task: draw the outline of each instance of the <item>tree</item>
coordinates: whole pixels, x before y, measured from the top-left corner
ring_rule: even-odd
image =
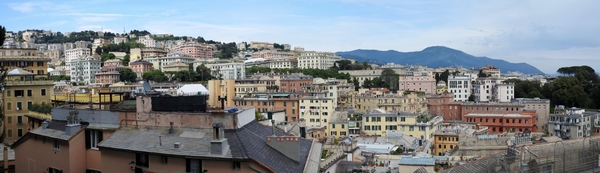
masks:
[[[2,45],[3,45],[6,38],[5,37],[6,31],[5,27],[0,25],[0,47],[2,47]]]
[[[202,64],[196,68],[196,72],[198,73],[200,79],[198,80],[202,81],[206,81],[209,80],[214,79],[214,76],[212,76],[212,70],[207,67],[203,65],[205,64]]]
[[[128,66],[130,61],[130,55],[128,54],[126,55],[125,55],[121,61],[122,61],[123,66]]]
[[[52,76],[53,81],[66,81],[70,80],[70,76],[64,75],[59,75],[57,76]]]
[[[165,81],[167,78],[164,73],[160,70],[152,70],[154,71],[150,71],[143,74],[142,77],[144,80],[148,80],[160,83],[161,82]]]
[[[102,47],[98,46],[95,51],[96,54],[101,55],[102,53]]]
[[[65,66],[66,65],[65,61],[62,61],[60,64],[60,66]]]
[[[101,56],[101,61],[104,62],[111,59],[115,59],[117,57],[112,53],[108,53],[110,54],[103,53]]]
[[[483,69],[480,69],[478,76],[479,77],[488,77],[491,76],[483,72]]]
[[[385,82],[391,91],[397,91],[399,86],[399,75],[395,73],[395,71],[391,69],[387,68],[382,71],[380,78],[383,82]]]
[[[439,80],[435,81],[437,82],[442,81],[446,82],[447,85],[448,83],[448,78],[450,74],[449,70],[447,69],[439,75]]]
[[[135,81],[137,77],[136,73],[134,72],[129,68],[124,68],[126,69],[122,70],[119,72],[120,76],[120,81],[127,81],[132,82],[130,81]]]

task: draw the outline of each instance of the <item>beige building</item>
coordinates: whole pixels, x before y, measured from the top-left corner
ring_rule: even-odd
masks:
[[[303,118],[306,123],[306,126],[311,126],[318,127],[327,126],[330,119],[333,115],[336,105],[333,98],[308,96],[306,96],[301,98],[299,103],[300,109],[300,116],[301,122]],[[327,135],[330,131],[326,131]]]
[[[302,52],[298,58],[298,68],[304,69],[308,68],[309,69],[327,69],[333,66],[334,66],[335,62],[343,59],[339,56],[333,53],[327,52],[320,52],[310,51],[308,52]]]
[[[221,105],[221,101],[219,101],[218,97],[224,97],[226,96],[227,98],[225,102],[225,106],[234,106],[235,104],[233,100],[235,97],[235,80],[229,79],[225,79],[227,80],[210,80],[208,81],[208,85],[206,86],[209,91],[209,94],[208,105],[213,106],[219,106]]]
[[[172,63],[167,65],[163,67],[162,71],[165,72],[171,72],[188,71],[189,69],[189,64],[184,63],[180,62],[175,62],[177,63]]]
[[[550,119],[550,100],[546,99],[534,98],[516,98],[512,100],[513,103],[517,102],[523,105],[524,105],[524,110],[534,110],[536,113],[538,118],[536,122],[537,130],[537,132],[543,132],[546,130],[547,124]]]
[[[35,49],[0,49],[0,62],[4,67],[8,69],[6,80],[4,86],[5,88],[2,97],[4,97],[3,104],[6,116],[3,123],[5,125],[5,138],[10,142],[15,141],[29,131],[31,126],[26,115],[30,107],[34,104],[50,103],[50,97],[53,93],[53,80],[47,80],[47,70],[50,59],[42,55],[37,53]],[[24,66],[27,70],[22,69]]]
[[[427,104],[425,95],[412,92],[406,92],[406,96],[404,93],[392,94],[384,94],[364,93],[353,96],[351,100],[352,106],[357,110],[364,113],[373,110],[377,109],[381,109],[387,111],[396,111],[401,112],[414,113],[418,114],[427,112]]]

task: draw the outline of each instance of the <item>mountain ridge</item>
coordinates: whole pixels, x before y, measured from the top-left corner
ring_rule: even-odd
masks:
[[[494,59],[484,56],[480,57],[471,55],[459,50],[454,49],[443,46],[430,46],[420,51],[408,52],[402,52],[394,50],[357,49],[350,51],[341,51],[335,53],[346,59],[351,59],[362,62],[364,61],[375,64],[379,64],[392,63],[404,65],[422,65],[434,68],[443,67],[458,67],[475,68],[487,65],[497,66],[503,73],[516,71],[526,74],[544,74],[544,73],[532,65],[525,63],[512,63],[504,60]]]

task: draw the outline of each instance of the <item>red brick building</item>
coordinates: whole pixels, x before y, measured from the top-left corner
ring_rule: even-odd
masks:
[[[522,132],[526,130],[529,130],[535,133],[537,128],[536,123],[536,115],[535,111],[524,111],[520,113],[469,113],[463,116],[469,122],[474,122],[480,125],[489,126],[489,134],[494,134],[503,133],[507,131]]]
[[[454,100],[453,93],[445,93],[441,95],[438,95],[428,96],[427,95],[428,107],[429,114],[442,116],[445,120],[462,120],[462,103],[460,102],[455,102]]]

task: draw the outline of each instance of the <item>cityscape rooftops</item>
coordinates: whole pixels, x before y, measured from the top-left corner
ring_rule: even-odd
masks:
[[[435,165],[435,158],[431,157],[402,157],[398,163],[400,165],[413,165],[418,166],[431,166]]]

